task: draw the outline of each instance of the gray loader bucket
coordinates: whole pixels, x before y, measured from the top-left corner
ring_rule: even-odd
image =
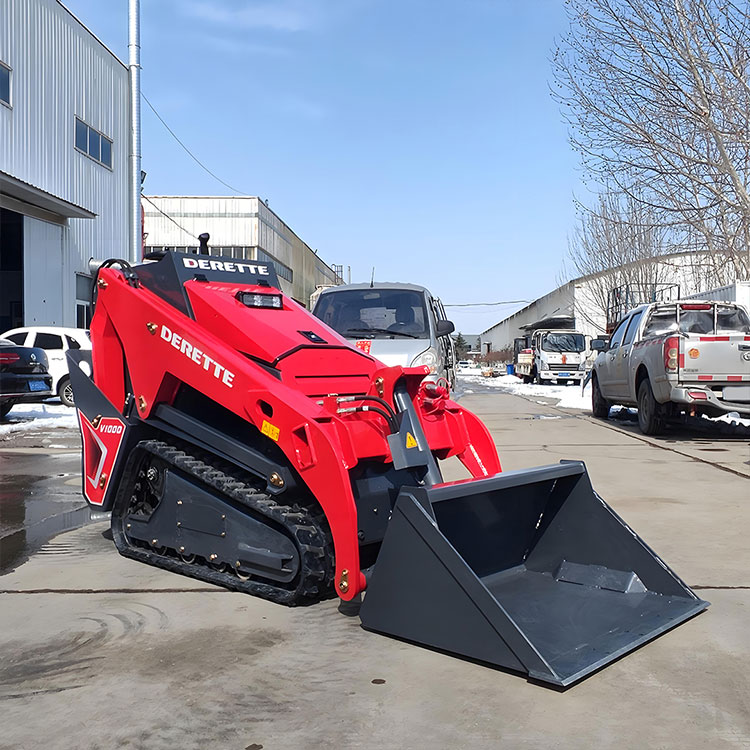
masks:
[[[400,491],[360,612],[364,628],[528,674],[530,678],[559,686],[569,685],[705,609],[709,603],[699,599],[593,491],[583,462],[564,462],[558,465],[504,473],[493,477],[426,488],[405,488]]]

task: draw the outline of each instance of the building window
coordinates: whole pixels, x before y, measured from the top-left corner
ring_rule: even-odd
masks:
[[[112,140],[111,140],[78,118],[75,118],[75,148],[106,167],[112,168]]]
[[[92,315],[90,306],[92,283],[92,277],[84,274],[76,274],[76,327],[79,328],[89,329]]]
[[[0,102],[10,107],[10,78],[11,72],[10,68],[0,61]]]

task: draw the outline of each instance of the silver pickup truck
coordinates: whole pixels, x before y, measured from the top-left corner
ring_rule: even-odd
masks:
[[[731,303],[692,301],[646,304],[632,310],[619,322],[608,342],[597,338],[591,347],[599,351],[592,374],[592,409],[594,416],[606,419],[611,405],[637,406],[639,427],[645,435],[660,434],[668,421],[686,413],[716,416],[732,411],[750,417],[750,319],[743,307]]]

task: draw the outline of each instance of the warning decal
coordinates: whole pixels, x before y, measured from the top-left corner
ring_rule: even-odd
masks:
[[[414,448],[418,446],[417,441],[411,433],[407,431],[406,438],[406,449]]]
[[[279,439],[280,429],[265,420],[262,423],[261,432],[273,440],[277,442]]]
[[[363,340],[357,340],[355,344],[356,348],[357,348],[368,354],[370,353],[371,349],[372,341],[368,339]]]

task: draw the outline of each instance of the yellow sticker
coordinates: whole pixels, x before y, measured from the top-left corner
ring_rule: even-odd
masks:
[[[406,448],[408,449],[417,447],[417,441],[411,433],[407,431],[406,438]]]
[[[278,442],[280,433],[280,429],[265,420],[262,423],[261,432],[273,440]]]

